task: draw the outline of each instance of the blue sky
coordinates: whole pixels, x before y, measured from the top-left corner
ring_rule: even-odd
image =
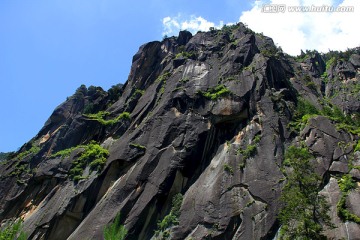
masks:
[[[0,0],[0,82],[1,88],[0,101],[2,113],[0,120],[0,151],[10,151],[15,150],[34,136],[41,128],[56,106],[60,104],[78,88],[81,84],[101,86],[106,90],[117,83],[124,83],[129,73],[132,57],[141,45],[147,42],[162,39],[163,33],[162,19],[167,16],[174,16],[179,14],[200,16],[217,21],[223,20],[230,21],[237,20],[240,12],[233,8],[243,9],[243,5],[232,1],[225,1],[221,4],[226,15],[217,15],[219,3],[211,3],[200,1],[135,1],[101,0]]]
[[[310,41],[315,33],[308,30],[313,28],[320,32],[316,38],[328,39],[330,34],[344,32],[344,38],[355,39],[355,30],[345,29],[346,19],[358,20],[359,12],[353,14],[347,13],[332,18],[324,14],[311,15],[317,21],[331,21],[333,27],[329,28],[318,25],[310,27],[309,18],[302,13],[289,15],[272,15],[261,13],[261,7],[267,3],[292,2],[283,0],[257,1],[245,0],[203,1],[195,0],[169,1],[152,0],[144,1],[90,0],[0,0],[0,105],[2,112],[0,120],[0,152],[13,151],[32,138],[41,128],[54,109],[76,90],[81,84],[101,86],[106,90],[117,83],[124,83],[129,73],[132,57],[137,51],[140,45],[150,41],[161,40],[164,34],[177,35],[178,30],[186,28],[194,32],[198,30],[207,30],[210,26],[219,27],[223,24],[245,21],[254,30],[270,36],[285,50],[292,53],[299,52],[300,48],[317,48],[325,45],[332,49],[339,49],[359,45],[358,40],[348,41],[339,45],[340,37],[326,44],[318,40]],[[298,40],[295,48],[286,41],[280,40],[289,38],[289,29],[294,29]],[[296,23],[285,25],[280,24],[290,17],[297,18]],[[293,0],[292,4],[310,4],[310,1],[300,0]],[[324,3],[338,4],[343,1],[322,0]],[[355,0],[345,0],[343,4],[357,4]],[[299,20],[299,14],[304,17]]]

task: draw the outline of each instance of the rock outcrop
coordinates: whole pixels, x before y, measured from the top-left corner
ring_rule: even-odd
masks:
[[[25,230],[31,239],[102,239],[104,227],[113,221],[117,214],[121,212],[121,221],[128,230],[127,239],[155,239],[166,232],[170,239],[273,239],[281,226],[277,217],[282,205],[280,198],[288,174],[284,167],[284,155],[289,145],[305,145],[312,154],[315,167],[323,182],[319,194],[324,195],[330,205],[331,219],[337,229],[326,228],[325,235],[333,239],[353,239],[360,235],[360,223],[339,215],[339,200],[345,198],[345,210],[360,218],[358,187],[345,194],[339,187],[339,179],[349,174],[354,182],[360,181],[360,164],[359,125],[349,123],[359,121],[360,61],[359,49],[352,50],[352,55],[344,60],[310,51],[301,59],[289,56],[276,47],[270,38],[255,33],[241,23],[233,26],[194,35],[186,31],[180,32],[179,36],[144,44],[134,56],[130,73],[126,84],[105,91],[98,87],[82,87],[55,110],[38,134],[17,153],[9,155],[6,161],[0,163],[0,220],[23,217]],[[312,116],[298,129],[291,128],[300,99],[305,99],[320,111]],[[170,213],[173,197],[179,193],[183,196],[177,223],[155,233],[157,223]],[[101,162],[98,154],[93,160],[90,146],[102,150],[105,161]],[[339,110],[343,118],[331,114]]]

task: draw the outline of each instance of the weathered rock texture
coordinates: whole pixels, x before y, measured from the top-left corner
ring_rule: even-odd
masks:
[[[277,215],[281,207],[279,199],[285,180],[281,168],[287,146],[304,141],[313,154],[317,171],[324,179],[324,189],[320,192],[326,196],[331,206],[331,216],[338,229],[325,232],[332,239],[360,237],[360,226],[353,222],[344,222],[337,215],[336,206],[341,193],[336,179],[350,171],[354,179],[360,181],[360,170],[350,167],[360,163],[359,153],[353,152],[359,136],[336,127],[334,122],[322,116],[312,118],[300,133],[288,129],[299,95],[320,109],[325,98],[349,115],[360,111],[359,90],[360,55],[356,50],[350,58],[337,61],[327,68],[323,56],[317,53],[310,53],[301,61],[282,53],[269,38],[253,32],[241,24],[208,32],[200,32],[193,36],[185,30],[175,37],[144,44],[135,55],[127,83],[107,92],[99,88],[81,86],[75,94],[57,108],[36,136],[0,166],[0,220],[23,217],[25,230],[31,239],[102,239],[103,228],[120,212],[122,222],[129,231],[127,239],[152,239],[159,221],[170,212],[172,197],[178,193],[184,194],[178,225],[169,229],[171,239],[272,239],[280,228]],[[69,171],[82,150],[78,148],[65,158],[52,155],[60,150],[89,143],[93,139],[110,151],[105,166],[97,171],[84,170],[84,179],[75,181],[69,177]],[[85,114],[107,111],[106,120],[114,119],[122,113],[130,112],[130,119],[124,118],[112,124],[104,124]],[[359,192],[356,188],[348,195],[346,205],[348,210],[359,216]],[[247,157],[240,153],[251,144],[257,148]],[[221,87],[230,91],[219,92]]]

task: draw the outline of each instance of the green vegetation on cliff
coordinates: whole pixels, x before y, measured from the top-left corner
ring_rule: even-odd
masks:
[[[65,158],[66,157],[70,156],[71,152],[75,151],[73,150],[86,146],[84,145],[80,145],[78,146],[69,148],[62,150],[59,151],[51,155],[52,158],[57,157]]]
[[[128,231],[127,230],[124,226],[120,224],[120,214],[118,214],[115,219],[114,222],[105,227],[103,234],[105,240],[121,240],[125,239],[126,236]]]
[[[297,104],[296,108],[293,115],[292,120],[289,124],[289,127],[297,132],[301,130],[308,123],[309,119],[318,115],[319,114],[319,110],[308,101],[301,98],[299,98]]]
[[[339,201],[337,204],[337,213],[340,218],[344,221],[351,221],[360,224],[360,217],[352,213],[347,209],[346,208],[346,199],[349,195],[350,191],[356,188],[356,184],[355,182],[349,174],[345,174],[338,180],[338,184],[341,191],[341,196]]]
[[[34,144],[33,143],[30,149],[20,153],[21,154],[17,155],[17,158],[21,160],[30,155],[30,154],[34,155],[38,153],[40,151],[40,147]]]
[[[142,150],[146,150],[146,147],[142,145],[134,143],[130,143],[129,146],[132,147],[137,148]]]
[[[8,153],[0,152],[0,161],[5,160],[6,160],[11,153]]]
[[[289,127],[297,132],[304,128],[308,123],[311,118],[321,115],[326,117],[335,122],[338,129],[342,129],[350,133],[355,134],[360,134],[360,115],[357,113],[353,114],[353,116],[344,114],[340,109],[340,108],[335,105],[333,105],[328,102],[324,101],[322,110],[319,110],[308,101],[301,98],[299,98],[297,104],[296,108],[293,115],[292,120],[289,124]]]
[[[180,58],[184,58],[188,59],[186,58],[191,58],[195,57],[195,53],[193,52],[187,52],[183,51],[177,54],[176,54],[175,58],[177,59]]]
[[[94,141],[92,141],[86,145],[81,145],[74,147],[62,150],[51,155],[51,157],[57,157],[59,156],[63,158],[69,156],[74,150],[79,149],[83,149],[79,157],[78,156],[74,162],[73,160],[72,166],[69,172],[71,178],[76,181],[82,179],[83,172],[86,167],[89,166],[91,170],[101,171],[106,162],[109,152]]]
[[[233,168],[229,165],[228,164],[224,164],[223,169],[224,167],[224,171],[232,175],[234,174]]]
[[[97,121],[106,126],[115,124],[116,123],[123,119],[130,119],[130,113],[128,112],[124,112],[120,114],[115,118],[106,120],[105,118],[110,115],[110,113],[105,111],[100,111],[94,114],[84,114],[84,116]]]
[[[27,238],[27,237],[26,233],[22,231],[22,221],[20,220],[16,220],[18,221],[8,223],[1,227],[0,232],[0,240],[26,240]]]
[[[183,199],[183,196],[180,192],[173,197],[172,202],[172,207],[170,213],[164,217],[162,221],[159,221],[157,224],[158,228],[155,232],[155,238],[160,236],[163,237],[159,239],[166,239],[170,234],[169,228],[178,224],[178,219],[180,215],[180,210]]]
[[[221,97],[230,93],[232,92],[223,85],[219,85],[213,88],[209,88],[206,92],[200,91],[197,93],[207,98],[212,100],[216,100]]]
[[[1,163],[3,164],[7,164],[12,158],[11,162],[15,163],[14,164],[14,167],[10,173],[9,175],[12,176],[16,176],[17,178],[17,183],[20,184],[24,184],[25,182],[19,178],[23,174],[30,174],[31,170],[29,165],[25,158],[30,158],[37,154],[41,149],[38,145],[37,143],[31,142],[31,144],[26,144],[28,145],[24,149],[28,148],[28,150],[23,151],[19,153],[10,153],[7,155],[7,159],[6,159]]]
[[[257,147],[261,139],[261,134],[258,134],[252,139],[251,144],[246,145],[246,147],[244,148],[239,148],[236,150],[236,154],[238,155],[242,155],[243,156],[243,160],[240,164],[239,162],[239,167],[242,172],[244,168],[245,168],[247,160],[248,159],[255,156],[257,153]]]
[[[328,215],[329,207],[324,196],[320,195],[319,194],[321,182],[321,177],[315,173],[313,165],[310,161],[313,157],[307,148],[301,147],[290,146],[286,152],[285,157],[286,164],[291,168],[286,176],[287,182],[282,192],[281,199],[283,206],[279,214],[279,219],[281,223],[281,235],[286,239],[323,239],[323,224],[327,225],[331,227],[330,216]]]
[[[243,149],[239,148],[236,153],[238,154],[242,154],[243,155],[243,159],[245,160],[253,156],[257,153],[257,145],[260,141],[261,139],[261,135],[256,135],[252,141],[252,144],[248,144],[245,149]]]
[[[87,145],[81,147],[85,149],[84,150],[81,154],[72,164],[72,166],[69,172],[70,175],[72,179],[76,181],[81,179],[83,174],[83,172],[86,167],[86,166],[90,166],[90,169],[99,171],[102,169],[106,162],[107,158],[109,154],[108,150],[107,150],[103,148],[98,144],[96,142],[92,141]]]
[[[170,72],[166,72],[162,74],[158,76],[158,77],[155,81],[155,82],[160,83],[166,81],[171,75],[171,73]]]

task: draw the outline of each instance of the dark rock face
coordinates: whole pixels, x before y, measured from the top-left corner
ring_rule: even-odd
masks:
[[[278,213],[281,208],[280,196],[285,183],[282,168],[285,151],[290,144],[304,143],[314,156],[313,162],[324,183],[321,192],[331,205],[331,217],[338,230],[326,229],[326,236],[337,239],[359,236],[359,225],[354,222],[345,222],[337,215],[336,205],[342,195],[336,179],[348,173],[356,180],[360,180],[359,169],[350,167],[360,165],[359,152],[354,151],[359,135],[338,128],[334,121],[324,116],[313,117],[299,133],[288,128],[299,95],[319,108],[325,98],[349,115],[359,113],[359,54],[355,53],[348,59],[326,68],[322,55],[315,54],[299,63],[275,47],[271,39],[251,31],[242,24],[222,29],[194,34],[184,31],[178,36],[143,45],[135,55],[126,85],[105,92],[100,88],[81,86],[75,94],[57,108],[34,139],[22,147],[17,156],[11,157],[0,165],[0,220],[22,216],[24,220],[24,229],[32,239],[101,239],[104,227],[121,212],[122,222],[129,231],[127,239],[156,239],[157,222],[170,212],[172,197],[179,192],[183,195],[178,224],[168,229],[171,239],[273,239],[279,229]],[[87,166],[78,182],[70,178],[71,172],[83,150],[75,146],[88,144],[93,139],[110,153],[103,168],[93,169]],[[360,210],[357,205],[360,196],[355,188],[347,195],[346,206],[350,212],[359,216]],[[100,120],[88,115],[106,111],[106,116]],[[68,155],[60,156],[53,153],[73,147]],[[125,113],[129,113],[129,118],[116,118]],[[327,71],[327,79],[320,77]]]

